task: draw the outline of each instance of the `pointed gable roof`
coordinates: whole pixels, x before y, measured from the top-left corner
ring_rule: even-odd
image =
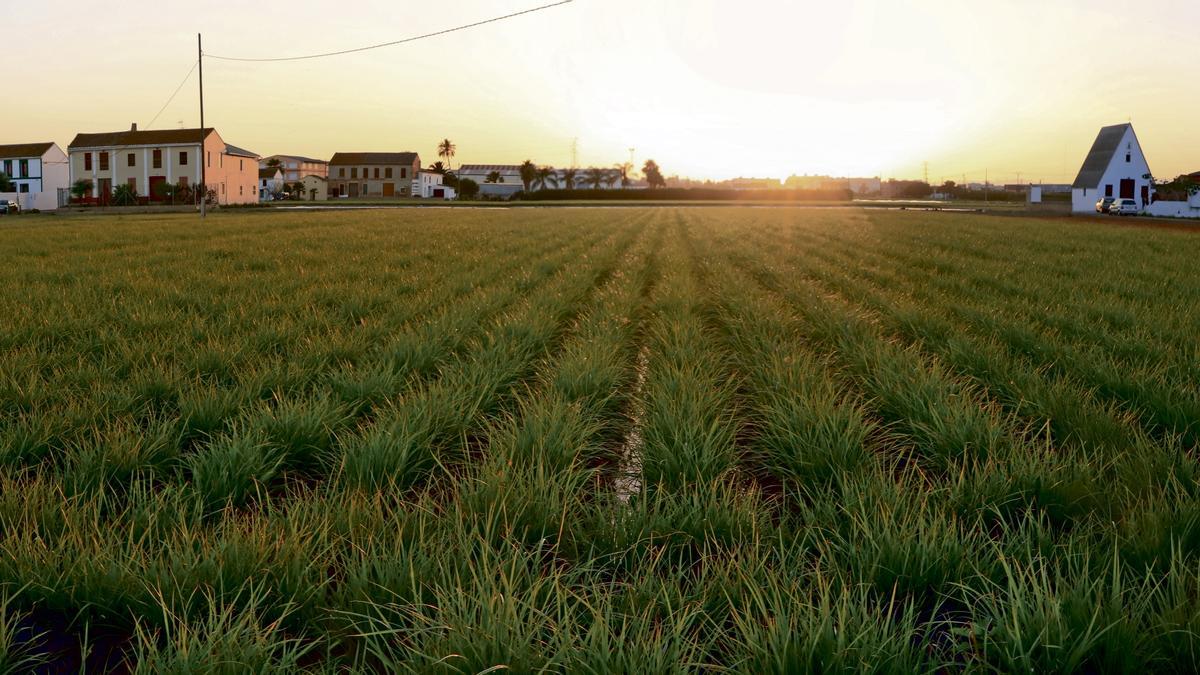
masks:
[[[1127,131],[1131,129],[1130,123],[1102,127],[1073,184],[1072,188],[1096,188],[1110,165]]]

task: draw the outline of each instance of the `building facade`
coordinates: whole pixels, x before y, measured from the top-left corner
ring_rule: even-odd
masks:
[[[524,189],[520,174],[520,165],[487,165],[465,164],[453,171],[459,180],[470,179],[480,186],[480,195],[485,196],[507,198]]]
[[[306,201],[325,201],[329,198],[328,189],[328,182],[326,178],[315,175],[309,175],[300,179],[303,189],[302,199]]]
[[[213,202],[220,204],[250,204],[258,201],[258,155],[226,143],[213,128],[139,131],[135,123],[129,131],[78,134],[68,148],[71,183],[85,178],[92,182],[92,197],[102,203],[106,203],[116,185],[129,184],[139,196],[155,201],[163,199],[161,186],[182,184],[193,189],[202,182],[202,169]]]
[[[272,160],[278,160],[280,169],[283,173],[283,182],[288,183],[300,182],[302,178],[310,175],[328,178],[329,161],[299,156],[277,154],[261,158],[259,168],[266,169]]]
[[[414,152],[364,152],[344,153],[335,153],[329,164],[328,188],[331,197],[352,198],[401,198],[413,196],[414,182],[421,170],[420,156]]]
[[[258,172],[258,185],[259,201],[270,201],[277,194],[282,193],[284,185],[283,172],[280,168],[261,168]]]
[[[413,195],[425,199],[452,199],[456,196],[454,189],[444,185],[444,178],[443,174],[431,171],[419,171],[413,185]]]
[[[1072,211],[1082,213],[1095,212],[1095,203],[1104,197],[1134,199],[1140,209],[1144,209],[1153,202],[1154,187],[1148,163],[1130,123],[1102,127],[1072,186]]]
[[[0,145],[0,172],[8,176],[13,186],[13,193],[0,193],[0,198],[16,201],[25,210],[55,210],[59,204],[59,191],[67,189],[70,183],[70,176],[66,153],[54,142]]]

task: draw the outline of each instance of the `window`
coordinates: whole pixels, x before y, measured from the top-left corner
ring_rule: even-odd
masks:
[[[207,167],[211,168],[211,152],[207,152],[206,155],[206,163]]]
[[[221,194],[225,194],[225,187],[226,187],[224,183],[222,183],[221,186]]]
[[[239,196],[242,196],[244,193],[244,186],[239,186]]]
[[[393,178],[393,170],[390,166],[385,169],[385,178],[389,179]]]
[[[180,151],[179,154],[179,164],[182,166],[186,166],[188,163],[188,153],[185,151]]]
[[[345,168],[339,168],[339,177],[341,178],[345,178]]]
[[[12,160],[4,160],[3,167],[3,173],[8,176],[12,178]]]
[[[22,193],[29,193],[29,185],[28,183],[24,183],[19,186],[19,192]]]
[[[1113,195],[1113,185],[1109,184],[1105,186],[1105,196],[1108,197],[1112,197]]]
[[[84,171],[92,171],[92,153],[86,152],[84,155]]]
[[[407,168],[405,167],[401,167],[400,172],[400,178],[403,179],[407,177]]]
[[[257,195],[257,186],[252,186],[252,195]]]
[[[244,169],[244,160],[239,159],[239,171],[243,171]]]
[[[20,177],[24,178],[29,176],[29,161],[25,159],[19,160],[19,165]]]
[[[353,167],[355,168],[351,168],[351,176],[349,176],[353,179],[358,177],[358,171],[357,167]]]
[[[109,171],[109,152],[99,152],[99,170],[104,171]]]
[[[156,149],[152,151],[152,168],[157,169],[162,169],[162,153],[161,149]]]
[[[1131,161],[1131,153],[1127,153],[1124,160],[1128,163],[1132,162]]]
[[[380,170],[377,166],[374,170],[374,178],[379,180],[380,176]]]
[[[127,167],[136,167],[136,153],[127,153]]]

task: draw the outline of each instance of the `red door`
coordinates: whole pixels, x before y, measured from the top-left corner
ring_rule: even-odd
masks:
[[[151,176],[149,179],[149,196],[152,201],[160,201],[164,199],[164,196],[161,191],[161,186],[166,186],[166,178],[163,176]]]
[[[1142,205],[1145,206],[1150,204],[1149,186],[1142,186],[1141,193]]]
[[[1134,199],[1136,186],[1134,179],[1121,179],[1120,184],[1120,198]]]

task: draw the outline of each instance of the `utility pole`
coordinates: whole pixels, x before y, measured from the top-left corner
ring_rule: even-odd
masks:
[[[200,127],[200,141],[199,158],[201,170],[200,201],[200,216],[202,220],[206,218],[206,202],[207,198],[206,173],[205,135],[204,112],[203,83],[203,66],[202,37],[198,32],[198,59],[199,81]]]

